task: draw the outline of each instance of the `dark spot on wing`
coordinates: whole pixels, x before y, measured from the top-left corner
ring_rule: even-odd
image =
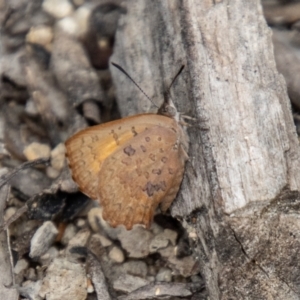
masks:
[[[136,150],[134,148],[133,149],[131,145],[128,146],[124,148],[124,153],[128,155],[129,156],[131,156],[135,154]]]

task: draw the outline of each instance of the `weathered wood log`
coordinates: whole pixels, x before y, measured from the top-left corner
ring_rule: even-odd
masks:
[[[300,245],[299,238],[300,171],[299,146],[283,77],[277,72],[274,59],[271,32],[267,27],[259,1],[181,1],[177,0],[161,1],[127,1],[127,14],[120,20],[112,62],[117,62],[127,70],[157,105],[161,105],[163,92],[182,64],[186,65],[183,75],[176,81],[171,91],[178,110],[198,120],[189,128],[190,144],[190,159],[179,195],[171,208],[172,215],[182,220],[188,231],[196,233],[195,251],[198,255],[210,299],[298,299],[300,294],[299,280],[300,268],[298,253]],[[154,110],[154,106],[118,71],[112,69],[122,116]]]

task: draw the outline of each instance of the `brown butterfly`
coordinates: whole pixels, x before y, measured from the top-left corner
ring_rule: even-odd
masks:
[[[103,218],[113,227],[124,225],[128,231],[136,224],[141,224],[149,228],[158,204],[164,213],[169,207],[177,194],[183,177],[185,163],[188,158],[188,137],[184,129],[181,125],[180,116],[171,99],[166,93],[165,100],[157,114],[139,114],[85,129],[77,133],[66,141],[66,153],[73,178],[82,192],[91,198],[99,201],[103,209]],[[131,78],[120,66],[113,63],[114,66]],[[174,79],[172,84],[183,68],[183,66]]]

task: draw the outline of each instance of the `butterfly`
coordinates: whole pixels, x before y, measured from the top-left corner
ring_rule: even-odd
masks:
[[[66,154],[73,178],[81,191],[92,199],[98,200],[103,209],[103,219],[113,227],[124,225],[127,230],[132,229],[133,225],[140,224],[149,228],[158,205],[163,213],[168,209],[178,193],[184,173],[185,164],[188,158],[189,139],[181,121],[181,117],[169,95],[165,93],[164,101],[157,114],[147,113],[126,117],[122,119],[90,127],[77,133],[65,142]],[[118,68],[132,80],[130,76],[118,65],[113,63],[114,66]],[[183,66],[174,79],[172,84],[183,68]]]

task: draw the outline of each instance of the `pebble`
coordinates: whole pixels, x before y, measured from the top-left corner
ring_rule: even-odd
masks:
[[[149,253],[149,246],[153,238],[153,234],[144,228],[140,226],[136,226],[130,231],[123,229],[117,236],[124,250],[125,249],[128,253],[128,257],[137,258],[146,257]]]
[[[59,143],[51,152],[51,166],[56,170],[61,171],[65,165],[65,147],[63,143]]]
[[[39,292],[39,296],[48,300],[85,300],[87,296],[87,280],[84,266],[76,262],[70,261],[65,258],[55,258],[47,269],[45,278],[43,279],[43,283],[41,288]]]
[[[78,37],[80,28],[79,28],[78,24],[74,18],[72,17],[74,16],[69,16],[62,19],[58,22],[57,23],[57,27],[61,30],[68,34],[68,35],[72,36],[76,38]]]
[[[109,258],[113,261],[118,263],[122,263],[123,262],[125,258],[123,253],[121,249],[115,246],[110,250],[109,254]]]
[[[89,293],[89,294],[94,292],[94,290],[95,292],[94,287],[90,279],[88,277],[87,284],[87,293]]]
[[[88,213],[88,221],[91,227],[94,232],[99,232],[99,226],[100,220],[102,217],[102,208],[98,207],[94,207],[96,208],[92,208]]]
[[[36,106],[34,102],[31,98],[29,98],[26,103],[25,107],[25,111],[28,115],[33,116],[37,116],[39,113]]]
[[[79,218],[75,221],[76,226],[80,229],[82,229],[87,226],[87,223],[85,219]]]
[[[146,278],[148,272],[148,268],[146,263],[144,261],[138,260],[134,260],[123,263],[123,267],[124,271],[128,274],[141,277],[144,278]]]
[[[63,245],[67,245],[70,241],[76,234],[77,233],[77,229],[75,225],[71,223],[67,225],[64,232],[62,237],[61,242]]]
[[[78,35],[81,36],[82,36],[87,32],[88,28],[88,22],[91,12],[91,8],[87,6],[83,5],[76,10],[73,16],[78,26],[79,30]]]
[[[29,265],[27,260],[23,259],[19,260],[18,260],[13,270],[14,274],[19,274],[27,269],[28,265]]]
[[[91,233],[89,229],[87,228],[81,230],[69,241],[68,245],[68,249],[72,248],[73,247],[82,247],[86,246],[87,243]]]
[[[163,228],[159,225],[157,223],[153,222],[151,225],[150,229],[154,235],[158,235],[159,233],[163,232]]]
[[[128,275],[121,275],[118,279],[113,282],[113,288],[117,291],[128,293],[129,293],[135,290],[148,284],[149,284],[149,281],[145,279],[127,274]]]
[[[50,166],[47,166],[46,171],[46,175],[47,173],[48,178],[52,179],[56,179],[60,174],[60,171],[57,170]]]
[[[42,6],[43,10],[55,18],[59,19],[67,16],[73,13],[74,10],[72,5],[69,1],[65,0],[44,0]]]
[[[50,157],[50,155],[51,149],[49,145],[35,142],[34,142],[25,147],[25,148],[23,152],[27,160],[29,161],[41,158],[45,158]]]
[[[40,26],[32,27],[26,36],[26,41],[30,43],[37,44],[44,46],[46,49],[50,49],[50,45],[53,39],[53,32],[52,27],[43,25],[38,25]]]
[[[45,221],[43,225],[38,228],[31,240],[30,251],[29,256],[33,258],[35,257],[39,257],[46,253],[46,252],[50,247],[54,241],[58,233],[58,231],[54,224],[50,221]]]
[[[39,261],[41,264],[42,265],[49,265],[53,260],[53,259],[57,257],[59,253],[58,249],[56,247],[52,246],[53,247],[50,247],[48,251],[40,257]]]
[[[178,234],[174,231],[169,229],[165,229],[154,237],[155,238],[151,241],[149,251],[152,253],[157,252],[157,250],[164,248],[166,248],[169,244],[170,243],[175,246]]]
[[[28,281],[23,282],[22,287],[18,288],[18,290],[20,294],[28,299],[39,300],[41,300],[40,296],[38,294],[40,290],[42,283],[42,281],[41,280],[35,281],[28,280]]]
[[[16,213],[17,209],[14,207],[10,207],[6,209],[5,212],[4,217],[4,221],[6,221],[10,218]]]
[[[149,250],[151,254],[152,253],[157,252],[157,250],[167,247],[169,243],[169,239],[165,236],[164,232],[162,232],[154,237],[151,242],[149,246]]]
[[[170,269],[166,268],[161,268],[157,274],[156,277],[156,281],[158,281],[171,282],[172,278],[172,273]]]

